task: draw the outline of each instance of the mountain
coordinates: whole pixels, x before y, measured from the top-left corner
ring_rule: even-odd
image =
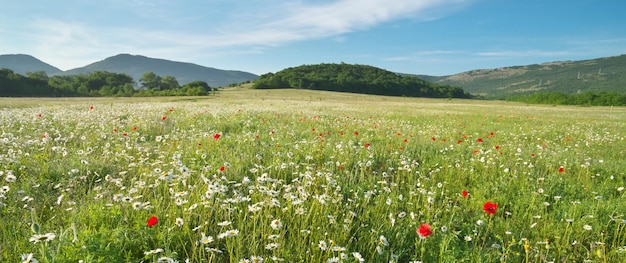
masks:
[[[340,64],[326,64],[304,65],[285,69],[278,72],[265,74],[261,76],[254,82],[252,87],[258,89],[292,88],[333,91],[368,94],[396,96],[423,97],[448,98],[466,98],[470,97],[460,88],[428,82],[416,77],[402,75],[375,67],[364,65],[354,65],[342,63]]]
[[[567,61],[490,69],[482,69],[469,71],[449,76],[435,77],[429,75],[427,79],[436,83],[457,86],[474,95],[479,95],[486,98],[497,99],[519,95],[527,95],[542,91],[558,92],[568,94],[591,92],[616,92],[626,94],[626,55],[617,56],[577,61]]]
[[[49,75],[57,74],[63,71],[53,66],[41,61],[33,56],[22,54],[8,54],[6,55],[0,55],[0,68],[7,68],[21,75],[24,75],[28,72],[44,71]]]
[[[212,87],[224,86],[234,83],[239,83],[256,79],[258,76],[254,74],[242,71],[224,70],[202,66],[190,63],[172,61],[163,59],[150,58],[145,56],[125,54],[119,54],[91,64],[83,67],[70,70],[63,72],[59,75],[74,75],[88,73],[96,71],[106,71],[116,73],[124,73],[130,75],[135,81],[139,81],[142,75],[147,72],[153,72],[157,75],[162,76],[169,75],[175,77],[178,81],[180,85],[199,80],[207,82]]]

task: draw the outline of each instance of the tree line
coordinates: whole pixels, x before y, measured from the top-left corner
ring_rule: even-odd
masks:
[[[507,98],[508,101],[515,101],[533,104],[571,105],[596,106],[626,106],[626,94],[623,94],[615,92],[599,92],[601,93],[588,92],[576,94],[568,94],[557,92],[539,92],[531,95],[519,96],[515,96]]]
[[[404,76],[375,67],[363,65],[342,64],[326,64],[306,65],[285,69],[276,73],[270,73],[262,75],[254,82],[252,87],[258,89],[293,88],[334,91],[395,96],[421,97],[444,98],[467,98],[471,96],[460,88],[447,85],[441,85],[425,81],[416,77]]]
[[[159,76],[152,72],[143,73],[138,85],[133,78],[126,74],[103,71],[98,71],[86,74],[66,76],[48,76],[44,71],[31,72],[21,75],[3,67],[0,71],[0,96],[7,97],[67,97],[76,96],[99,97],[162,96],[200,96],[207,95],[213,90],[205,81],[194,81],[181,86],[174,76]]]

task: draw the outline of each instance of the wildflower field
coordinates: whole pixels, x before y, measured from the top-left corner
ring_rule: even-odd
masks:
[[[532,106],[508,102],[398,98],[296,90],[232,90],[205,97],[170,98],[0,99],[0,262],[626,262],[626,108]]]

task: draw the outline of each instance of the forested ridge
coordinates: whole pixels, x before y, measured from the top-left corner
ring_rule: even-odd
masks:
[[[461,88],[433,83],[411,76],[404,76],[372,66],[362,65],[342,64],[326,64],[304,65],[285,69],[276,73],[270,73],[262,75],[253,83],[253,88],[260,89],[291,88],[333,91],[395,96],[446,98],[470,98],[469,93],[464,92]]]

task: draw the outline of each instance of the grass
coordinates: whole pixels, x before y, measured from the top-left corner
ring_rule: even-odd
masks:
[[[0,198],[0,262],[14,262],[32,256],[40,262],[209,262],[271,262],[358,262],[360,257],[369,262],[582,262],[622,262],[626,260],[626,203],[625,108],[531,106],[510,102],[400,98],[298,90],[251,90],[234,88],[208,97],[108,99],[77,98],[58,101],[35,99],[0,99],[0,179],[2,188]],[[432,234],[422,238],[415,232],[419,227],[432,230]],[[486,201],[498,204],[492,215],[484,210]],[[153,215],[159,221],[150,227],[147,222]]]

